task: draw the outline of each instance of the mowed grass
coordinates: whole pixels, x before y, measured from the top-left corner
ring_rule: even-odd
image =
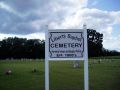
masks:
[[[42,61],[19,61],[14,61],[16,60],[11,61],[7,60],[9,61],[0,61],[0,90],[42,90],[46,89],[44,87],[45,80],[44,79],[44,62]],[[110,60],[102,60],[102,62],[100,63],[98,63],[99,58],[95,60],[89,59],[89,89],[92,90],[120,90],[120,59]],[[80,68],[73,68],[73,61],[59,61],[57,62],[50,62],[50,90],[84,90],[84,70],[83,61],[81,61],[81,65]],[[11,69],[12,71],[12,75],[5,75],[5,71],[8,69]],[[32,71],[34,68],[38,71],[33,73]]]

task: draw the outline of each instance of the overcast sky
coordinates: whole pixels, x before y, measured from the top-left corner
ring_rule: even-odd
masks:
[[[107,49],[114,50],[120,50],[120,4],[119,6],[120,0],[0,0],[0,39],[2,39],[6,37],[11,37],[15,36],[29,38],[27,39],[34,38],[44,39],[44,33],[46,29],[46,25],[48,25],[50,29],[51,28],[71,28],[82,28],[83,24],[86,23],[88,28],[94,29],[98,31],[99,32],[104,34],[103,46]]]

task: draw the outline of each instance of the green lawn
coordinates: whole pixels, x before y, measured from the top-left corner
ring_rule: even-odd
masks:
[[[0,90],[44,90],[44,62],[40,61],[0,61]],[[89,62],[89,78],[90,90],[120,90],[120,59],[110,60],[103,60],[99,65],[98,60],[98,59],[94,60],[90,59]],[[83,65],[83,61],[81,61],[81,67],[77,69],[73,68],[73,62],[71,61],[61,61],[63,62],[57,61],[59,62],[50,62],[50,90],[84,90],[84,78],[83,69],[84,71]],[[11,69],[12,71],[12,75],[6,75],[4,74],[7,69]],[[35,67],[37,70],[37,72],[33,73],[32,72],[32,71]]]

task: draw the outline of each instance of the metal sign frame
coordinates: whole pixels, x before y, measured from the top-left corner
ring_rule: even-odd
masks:
[[[89,90],[89,86],[88,75],[88,48],[87,37],[87,33],[86,24],[85,26],[84,24],[83,29],[66,29],[68,30],[62,29],[58,29],[50,30],[50,31],[55,32],[57,33],[58,31],[62,33],[65,32],[63,33],[67,32],[65,33],[71,32],[75,33],[78,32],[82,32],[83,33],[83,37],[84,41],[83,40],[84,48],[83,46],[84,52],[83,53],[83,57],[75,58],[70,58],[72,57],[66,58],[60,58],[62,57],[56,58],[52,57],[52,59],[49,54],[50,50],[49,51],[50,39],[49,34],[49,30],[47,29],[45,33],[45,90],[49,90],[49,61],[53,60],[51,61],[66,60],[83,60],[84,62],[84,90]]]

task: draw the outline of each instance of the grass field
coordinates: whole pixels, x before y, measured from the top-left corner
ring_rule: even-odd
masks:
[[[42,61],[19,61],[11,61],[7,60],[9,61],[0,61],[0,90],[44,90],[44,62]],[[120,90],[120,59],[113,59],[105,60],[105,59],[100,63],[98,63],[98,59],[93,59],[95,60],[90,59],[89,62],[89,84],[90,90]],[[74,67],[73,69],[73,62],[71,61],[66,61],[62,62],[58,61],[59,62],[50,62],[50,90],[84,90],[84,86],[83,61],[81,61],[81,65],[80,68],[75,69]],[[12,75],[5,75],[5,71],[8,69],[11,69],[12,71]],[[37,72],[32,73],[34,72],[31,71],[35,68],[37,69]]]

